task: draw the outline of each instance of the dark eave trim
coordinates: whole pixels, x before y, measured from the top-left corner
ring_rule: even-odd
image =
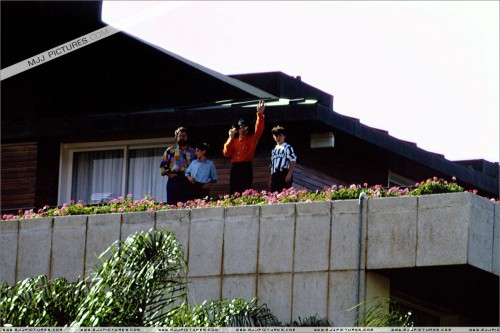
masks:
[[[416,162],[451,176],[455,176],[458,180],[466,182],[474,185],[489,192],[499,195],[499,182],[489,176],[477,171],[455,163],[446,159],[440,155],[429,152],[417,147],[416,145],[402,141],[383,132],[374,129],[362,124],[359,120],[343,116],[324,106],[318,104],[317,115],[317,120],[335,129],[340,130],[353,136],[392,152]]]
[[[244,82],[230,77],[220,73],[196,63],[174,53],[164,49],[132,35],[122,32],[124,34],[130,37],[139,41],[144,44],[161,52],[197,70],[244,91],[249,94],[253,95],[257,100],[273,100],[277,99],[277,97],[265,91],[248,84]]]

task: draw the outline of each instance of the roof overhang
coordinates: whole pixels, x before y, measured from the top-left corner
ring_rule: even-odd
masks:
[[[241,81],[224,75],[124,33],[120,32],[48,62],[13,76],[2,81],[2,130],[14,122],[34,122],[43,119],[81,115],[98,115],[118,112],[122,114],[160,108],[183,108],[224,103],[245,102],[260,100],[277,100],[275,96]],[[100,19],[100,14],[95,2],[80,2],[76,3],[54,2],[45,3],[33,2],[2,2],[2,56],[7,59],[1,63],[4,68],[104,26]],[[71,14],[91,7],[90,14],[79,19]],[[28,21],[21,13],[38,13],[36,17],[30,17]],[[4,39],[9,31],[14,35]],[[33,31],[38,31],[33,37],[29,34]],[[72,16],[71,20],[65,19],[65,15]],[[27,49],[26,45],[34,46]],[[88,17],[94,15],[93,20]]]

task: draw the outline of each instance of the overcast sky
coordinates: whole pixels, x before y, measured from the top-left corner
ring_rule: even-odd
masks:
[[[306,1],[164,1],[104,1],[102,18],[107,23],[206,67],[226,75],[256,72],[280,71],[292,76],[301,76],[303,81],[334,96],[334,110],[341,114],[357,118],[366,125],[385,130],[398,139],[414,142],[422,149],[442,154],[449,160],[482,159],[499,162],[499,90],[500,75],[499,62],[499,1]]]

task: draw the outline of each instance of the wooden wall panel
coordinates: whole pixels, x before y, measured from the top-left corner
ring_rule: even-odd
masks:
[[[325,187],[329,187],[334,184],[344,184],[344,182],[308,167],[298,164],[297,164],[294,171],[294,181],[293,186],[297,188],[304,188],[310,190],[322,189]],[[256,155],[253,162],[254,177],[253,188],[258,191],[269,190],[268,186],[268,182],[270,174],[270,155],[262,153]],[[231,164],[229,159],[221,158],[214,158],[213,160],[216,166],[219,182],[211,187],[211,196],[217,196],[227,194],[229,193],[229,183]]]
[[[35,208],[35,200],[36,176],[38,164],[38,143],[34,142],[26,142],[28,143],[2,144],[1,149],[1,211]]]

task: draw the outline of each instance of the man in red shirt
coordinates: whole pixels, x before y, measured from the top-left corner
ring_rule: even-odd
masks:
[[[232,166],[230,174],[230,194],[234,194],[235,192],[242,193],[246,190],[252,188],[253,178],[253,173],[252,162],[254,157],[256,146],[262,135],[264,128],[264,119],[265,101],[259,101],[257,107],[257,119],[255,125],[255,134],[248,135],[248,125],[244,119],[238,120],[238,128],[232,128],[229,132],[229,137],[224,145],[223,152],[224,157],[231,158]],[[239,135],[238,138],[234,138],[237,131]]]

